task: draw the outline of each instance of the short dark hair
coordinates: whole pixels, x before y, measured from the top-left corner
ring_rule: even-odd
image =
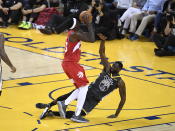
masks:
[[[117,61],[113,64],[118,64],[121,69],[123,68],[123,65],[121,61]]]

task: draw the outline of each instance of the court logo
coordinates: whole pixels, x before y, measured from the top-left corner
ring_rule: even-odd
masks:
[[[83,72],[78,72],[77,76],[80,78],[83,78],[84,76]]]
[[[112,78],[111,80],[109,76],[104,76],[104,79],[100,82],[99,87],[100,91],[104,92],[108,90],[111,84],[112,86],[113,84]]]

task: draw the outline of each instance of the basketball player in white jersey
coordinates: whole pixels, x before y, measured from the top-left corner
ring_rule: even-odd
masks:
[[[5,39],[4,41],[4,36],[1,32],[0,35],[0,96],[2,92],[2,72],[1,59],[11,68],[11,72],[13,73],[16,72],[16,69],[11,62],[6,53],[4,47],[4,43]]]

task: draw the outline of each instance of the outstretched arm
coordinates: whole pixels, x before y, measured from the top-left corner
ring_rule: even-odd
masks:
[[[76,34],[79,40],[81,40],[85,42],[93,42],[91,43],[95,42],[95,36],[94,29],[92,23],[88,23],[87,25],[88,31],[86,32],[80,31],[82,32],[77,32]]]
[[[14,72],[12,73],[16,72],[16,69],[12,64],[5,51],[4,46],[4,38],[3,34],[0,34],[0,58],[11,68],[11,72]]]
[[[105,54],[105,41],[107,38],[102,34],[98,34],[99,38],[101,39],[99,51],[100,56],[101,60],[101,62],[103,65],[106,71],[109,71],[110,69],[110,63],[109,63]]]
[[[108,118],[114,118],[118,117],[118,116],[122,109],[125,103],[126,99],[126,89],[125,84],[122,79],[119,83],[119,92],[121,99],[117,109],[115,113],[115,114],[108,116]]]

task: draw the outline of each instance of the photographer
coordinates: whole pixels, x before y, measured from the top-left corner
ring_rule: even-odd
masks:
[[[157,48],[154,49],[155,55],[160,56],[174,56],[175,54],[175,12],[170,12],[170,16],[168,18],[167,24],[165,28],[164,33],[165,36],[163,36],[159,34],[157,34],[157,33],[153,35],[153,40],[155,43],[157,47]]]
[[[172,17],[172,14],[171,16],[170,12],[175,11],[175,1],[171,0],[166,0],[168,1],[164,1],[166,2],[164,3],[162,11],[157,13],[157,14],[154,21],[154,28],[152,34],[157,33],[164,34],[164,30],[166,26],[167,22],[167,21],[171,21]]]
[[[88,5],[82,0],[67,0],[67,3],[64,4],[64,17],[66,17],[72,15],[74,16],[72,17],[78,18],[78,17],[80,13],[81,12],[88,9]]]
[[[113,18],[111,16],[109,8],[106,7],[103,0],[92,0],[92,9],[93,21],[92,21],[95,26],[95,29],[96,39],[99,39],[98,34],[102,34],[106,36],[108,40],[111,40],[116,38],[116,31],[115,31]]]

